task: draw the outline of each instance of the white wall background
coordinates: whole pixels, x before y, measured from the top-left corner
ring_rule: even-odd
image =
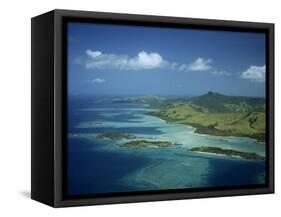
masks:
[[[246,216],[266,216],[271,214],[275,217],[280,209],[280,168],[281,160],[279,144],[281,140],[280,129],[281,122],[280,115],[281,103],[280,99],[281,87],[279,83],[281,79],[279,72],[280,68],[280,55],[281,49],[280,45],[281,31],[280,27],[281,23],[279,0],[254,1],[238,0],[213,0],[209,1],[197,0],[105,0],[98,1],[92,0],[49,0],[41,1],[37,0],[9,1],[1,0],[0,5],[1,10],[0,17],[0,127],[0,216],[82,216],[189,216]],[[99,11],[162,15],[203,18],[268,22],[276,22],[276,41],[275,45],[276,51],[276,120],[276,194],[272,195],[246,196],[208,199],[203,199],[161,202],[115,205],[54,209],[29,199],[30,193],[30,18],[55,8]]]

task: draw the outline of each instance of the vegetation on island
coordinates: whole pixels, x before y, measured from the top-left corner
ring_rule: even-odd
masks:
[[[187,98],[167,99],[150,98],[146,102],[144,97],[141,102],[151,103],[152,108],[158,108],[158,111],[153,111],[147,114],[158,117],[166,121],[183,124],[190,125],[196,128],[195,133],[223,136],[231,136],[248,137],[256,139],[261,142],[265,142],[265,99],[257,97],[232,96],[228,96],[210,91],[206,94],[198,97],[185,99]],[[152,104],[152,99],[154,100]]]
[[[137,140],[135,141],[131,141],[126,143],[120,144],[118,144],[118,146],[123,147],[155,147],[164,148],[169,146],[173,144],[172,143],[167,141],[153,141],[141,140]]]
[[[96,137],[96,138],[101,139],[109,139],[113,140],[126,139],[135,139],[138,137],[132,134],[126,134],[110,133],[101,133],[103,134],[98,134]]]
[[[172,107],[180,103],[186,102],[192,97],[183,97],[185,98],[179,97],[175,97],[167,98],[156,96],[140,96],[136,97],[130,97],[118,98],[113,101],[123,103],[129,103],[144,104],[153,109],[159,109]]]
[[[255,153],[251,153],[238,151],[230,149],[224,149],[217,147],[195,147],[189,150],[196,152],[202,152],[206,153],[219,154],[229,156],[235,156],[240,157],[245,159],[254,160],[262,160],[265,158]]]

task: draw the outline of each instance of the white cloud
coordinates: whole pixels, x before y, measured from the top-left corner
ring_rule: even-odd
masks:
[[[213,67],[211,66],[212,60],[210,59],[199,58],[201,57],[198,58],[192,63],[188,65],[188,67],[186,66],[188,70],[193,71],[207,71],[211,69]]]
[[[157,68],[161,67],[165,65],[165,62],[161,56],[157,53],[151,53],[149,54],[144,51],[138,53],[138,56],[131,59],[129,59],[128,65],[133,68],[138,69],[148,69]]]
[[[101,84],[105,82],[106,82],[106,80],[101,78],[96,78],[91,81],[94,83]]]
[[[193,62],[189,64],[185,64],[177,65],[177,69],[180,71],[205,71],[213,75],[220,76],[229,76],[230,74],[229,72],[222,70],[218,70],[212,67],[212,60],[210,59],[204,59],[199,57]]]
[[[106,69],[129,70],[148,70],[155,69],[164,68],[177,71],[205,71],[211,74],[221,76],[225,75],[229,75],[229,73],[225,71],[221,71],[216,69],[212,67],[212,60],[199,57],[190,63],[186,63],[170,62],[166,60],[158,53],[154,52],[150,53],[143,51],[139,52],[136,56],[132,57],[126,55],[122,55],[102,53],[101,51],[88,49],[85,53],[86,53],[86,57],[80,57],[75,59],[73,63],[85,65],[86,69]]]
[[[87,50],[86,53],[88,58],[85,62],[85,65],[87,69],[99,68],[100,69],[114,69],[137,70],[152,69],[164,67],[167,62],[162,58],[160,54],[156,53],[148,53],[144,51],[139,52],[137,56],[133,57],[130,57],[126,55],[104,54],[102,52],[98,51]]]
[[[246,79],[248,79],[254,82],[264,82],[265,80],[265,65],[261,66],[259,66],[251,65],[247,70],[241,73],[241,78]]]
[[[102,53],[99,51],[94,51],[88,50],[87,49],[86,54],[92,58],[95,58],[101,55]]]
[[[217,76],[223,75],[227,76],[231,75],[229,72],[221,70],[211,70],[210,73],[214,75],[219,75]]]

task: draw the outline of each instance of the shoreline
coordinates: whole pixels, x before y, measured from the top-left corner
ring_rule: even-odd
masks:
[[[192,151],[192,152],[205,155],[210,155],[220,157],[231,157],[241,159],[245,159],[240,156],[234,155],[229,156],[225,154],[213,153],[209,152],[197,151]]]
[[[262,156],[256,153],[252,152],[244,152],[231,149],[225,149],[217,147],[211,146],[203,146],[199,147],[195,147],[190,149],[190,151],[203,154],[209,154],[219,156],[231,157],[240,158],[248,160],[262,160],[266,159]]]
[[[213,128],[209,128],[209,127],[198,124],[192,123],[184,124],[186,123],[179,123],[175,120],[171,118],[166,118],[153,112],[149,112],[145,114],[154,117],[156,117],[166,122],[167,123],[180,124],[193,127],[194,129],[194,133],[196,133],[202,135],[220,136],[225,137],[238,137],[254,139],[255,140],[262,145],[263,144],[265,144],[265,140],[264,140],[256,135],[252,135],[235,133],[227,132],[223,132]]]

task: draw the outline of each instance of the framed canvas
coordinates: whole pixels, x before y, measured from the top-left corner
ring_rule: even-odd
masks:
[[[32,19],[32,198],[43,203],[56,207],[195,198],[274,193],[274,24],[137,15],[61,10],[55,10]]]

